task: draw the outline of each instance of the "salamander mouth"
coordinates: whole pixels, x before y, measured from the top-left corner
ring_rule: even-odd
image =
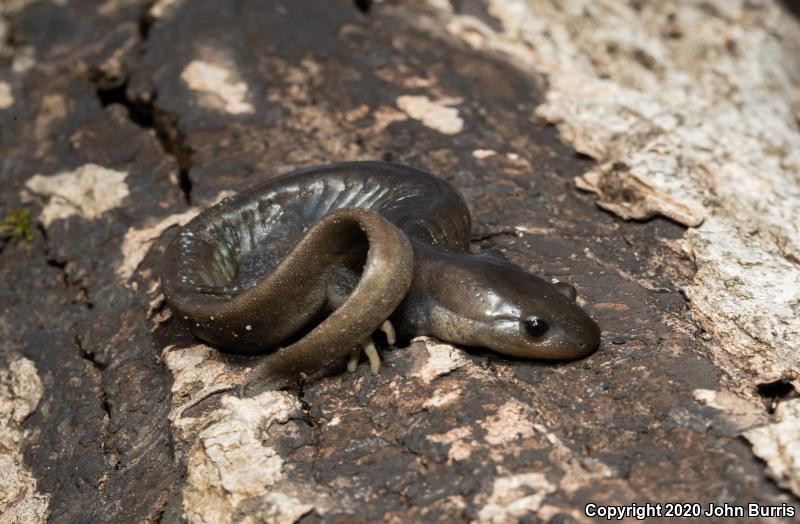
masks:
[[[580,334],[577,338],[573,335],[566,336],[556,328],[551,336],[547,336],[541,341],[524,340],[517,337],[510,338],[496,333],[486,332],[481,333],[478,344],[470,344],[487,348],[498,353],[520,358],[544,360],[572,360],[589,356],[599,347],[599,327],[595,336],[591,331]]]

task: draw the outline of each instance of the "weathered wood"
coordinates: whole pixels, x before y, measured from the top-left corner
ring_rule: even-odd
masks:
[[[795,431],[793,367],[772,363],[790,376],[780,385],[762,387],[762,405],[755,384],[775,379],[744,361],[755,354],[719,349],[730,342],[729,316],[701,318],[684,293],[700,298],[718,279],[701,274],[680,246],[687,228],[663,218],[627,222],[595,206],[595,196],[575,188],[575,176],[612,212],[642,218],[659,213],[692,226],[717,212],[714,199],[697,203],[692,192],[643,196],[641,182],[664,192],[653,180],[630,181],[631,152],[605,134],[589,140],[605,122],[580,118],[583,98],[567,88],[573,62],[547,63],[545,39],[516,32],[496,1],[410,2],[291,2],[143,1],[13,2],[0,7],[0,212],[30,208],[37,222],[32,242],[4,240],[0,248],[0,445],[4,452],[0,482],[0,522],[253,521],[257,522],[584,521],[583,505],[678,501],[796,504],[797,477],[779,475],[766,452],[774,481],[741,434],[764,446]],[[171,319],[159,288],[160,256],[175,227],[228,193],[301,166],[360,159],[384,159],[417,165],[452,181],[469,203],[482,248],[496,248],[535,273],[572,282],[605,331],[601,350],[584,361],[554,364],[516,360],[419,339],[406,348],[382,350],[384,370],[374,378],[365,367],[291,391],[238,400],[229,392],[255,360],[221,353],[195,341]],[[552,31],[562,30],[560,14],[546,13]],[[531,0],[519,21],[543,7]]]

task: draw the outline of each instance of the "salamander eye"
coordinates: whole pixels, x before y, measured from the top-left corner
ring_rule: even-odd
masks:
[[[532,338],[538,338],[544,335],[548,331],[549,327],[547,323],[542,319],[538,317],[533,316],[523,321],[524,329],[527,335]]]

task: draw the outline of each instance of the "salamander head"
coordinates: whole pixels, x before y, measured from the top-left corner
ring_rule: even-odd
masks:
[[[435,298],[438,306],[430,311],[430,321],[433,334],[442,339],[461,344],[486,347],[497,352],[522,358],[567,360],[585,357],[596,350],[600,342],[600,328],[588,314],[575,303],[575,289],[566,284],[553,285],[509,263],[484,256],[460,256],[457,267],[440,279]]]

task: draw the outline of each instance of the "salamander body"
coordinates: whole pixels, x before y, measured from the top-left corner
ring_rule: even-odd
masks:
[[[200,213],[182,229],[168,247],[162,281],[169,307],[198,337],[224,349],[240,353],[268,353],[247,381],[247,390],[284,387],[302,376],[311,378],[336,371],[349,359],[352,370],[363,347],[376,373],[380,363],[370,336],[381,328],[393,344],[396,333],[403,337],[430,335],[455,344],[484,347],[512,356],[540,359],[573,359],[588,355],[599,346],[600,328],[575,302],[575,289],[565,283],[551,284],[496,256],[469,254],[471,219],[464,201],[446,181],[410,166],[378,162],[354,162],[302,169],[252,187]]]

